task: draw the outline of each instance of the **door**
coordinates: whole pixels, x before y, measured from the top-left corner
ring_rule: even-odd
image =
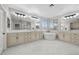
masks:
[[[0,9],[0,55],[3,49],[3,33],[2,35],[3,31],[3,18],[2,20],[3,16],[3,13]]]

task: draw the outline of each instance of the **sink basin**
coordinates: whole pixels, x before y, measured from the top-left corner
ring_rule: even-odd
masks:
[[[46,32],[44,34],[44,39],[49,40],[55,40],[56,38],[56,33]]]

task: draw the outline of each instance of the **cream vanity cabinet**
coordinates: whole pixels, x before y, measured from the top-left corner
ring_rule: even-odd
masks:
[[[39,39],[39,35],[40,33],[36,31],[32,32],[31,33],[31,39],[32,41],[37,40]]]
[[[61,33],[57,35],[59,35],[59,39],[67,42],[79,45],[79,33],[75,32],[59,32]]]
[[[7,36],[7,47],[10,47],[15,45],[24,43],[24,34],[22,33],[8,33]]]
[[[74,32],[76,33],[71,32],[67,32],[65,35],[65,39],[64,40],[71,43],[75,44],[79,44],[79,33]]]
[[[39,32],[35,32],[35,36],[36,40],[42,39],[43,37],[43,35],[41,31],[37,31]]]
[[[70,42],[71,40],[70,36],[70,32],[59,32],[58,37],[59,35],[59,39],[65,41]]]
[[[31,32],[25,32],[13,33],[8,33],[7,36],[7,47],[9,47],[19,44],[31,42],[37,40],[41,39],[43,36],[41,34],[43,33],[39,32],[33,31]]]
[[[7,47],[13,46],[19,44],[26,43],[30,41],[31,41],[31,35],[30,34],[32,33],[28,32],[24,33],[25,32],[21,32],[19,33],[8,33],[7,36]]]
[[[24,34],[24,43],[27,43],[29,41],[28,37],[28,33],[26,31]]]
[[[34,41],[36,40],[36,37],[35,32],[31,32],[31,40]]]
[[[27,32],[27,42],[33,41],[31,39],[31,32]]]

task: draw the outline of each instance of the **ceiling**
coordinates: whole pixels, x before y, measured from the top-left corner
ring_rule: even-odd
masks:
[[[66,13],[69,12],[77,10],[79,10],[79,4],[54,4],[54,6],[53,7],[49,7],[50,4],[10,4],[6,6],[12,7],[19,8],[29,13],[38,14],[36,15],[47,17],[51,17],[61,15]]]

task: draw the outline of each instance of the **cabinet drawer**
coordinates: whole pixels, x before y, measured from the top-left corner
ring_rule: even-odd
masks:
[[[79,35],[75,33],[72,33],[71,35],[71,39],[75,39],[73,40],[78,39],[79,39]]]
[[[15,36],[15,37],[19,34],[15,33],[9,33],[8,32],[7,37],[11,37],[10,36],[12,37]]]

